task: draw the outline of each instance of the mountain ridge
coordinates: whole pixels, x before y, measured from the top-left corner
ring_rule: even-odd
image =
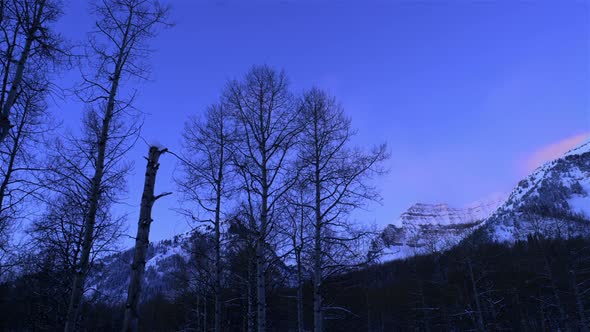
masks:
[[[389,224],[373,243],[372,249],[380,262],[396,259],[402,259],[417,255],[447,250],[481,228],[486,241],[511,242],[523,239],[532,234],[542,234],[547,237],[586,235],[590,234],[588,217],[590,213],[590,138],[560,156],[540,166],[519,182],[505,199],[498,199],[489,205],[481,204],[479,213],[470,213],[474,207],[461,209],[451,208],[446,204],[432,204],[416,203],[400,215],[401,226]],[[448,213],[455,213],[457,218],[450,218]]]

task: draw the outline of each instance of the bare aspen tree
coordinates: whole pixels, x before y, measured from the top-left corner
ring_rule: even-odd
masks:
[[[284,72],[278,72],[267,66],[254,66],[242,80],[229,82],[224,95],[226,105],[233,111],[237,127],[237,139],[240,145],[236,150],[235,164],[236,170],[242,180],[241,187],[247,201],[246,205],[252,227],[256,234],[256,263],[257,325],[259,332],[266,331],[266,289],[265,278],[268,267],[267,246],[271,234],[276,231],[275,209],[284,195],[294,183],[295,177],[286,167],[294,146],[299,129],[295,120],[297,115],[292,96],[289,91],[287,78]]]
[[[314,331],[323,331],[323,319],[322,284],[327,274],[341,272],[348,264],[342,255],[356,255],[354,245],[364,234],[353,231],[355,227],[347,220],[347,215],[356,208],[360,207],[368,200],[374,200],[379,197],[369,182],[371,176],[383,171],[378,167],[387,157],[385,145],[380,146],[369,152],[349,148],[350,141],[354,133],[351,129],[350,119],[345,116],[341,107],[336,103],[335,99],[319,89],[312,89],[303,95],[300,114],[304,127],[302,134],[298,161],[302,168],[301,180],[309,186],[313,197],[308,207],[313,211],[313,242],[312,246],[314,302]]]
[[[191,118],[185,126],[183,137],[185,152],[183,158],[185,162],[183,166],[185,175],[179,184],[187,199],[197,204],[197,208],[204,212],[205,217],[193,216],[193,220],[197,220],[201,224],[212,230],[214,250],[213,292],[214,300],[214,331],[221,331],[221,318],[222,302],[221,295],[222,261],[221,253],[222,237],[222,222],[226,200],[232,192],[231,173],[232,149],[234,132],[230,117],[230,113],[223,104],[214,104],[209,107],[203,119]]]
[[[295,261],[296,270],[297,310],[297,331],[301,332],[305,331],[304,320],[304,316],[303,290],[305,279],[304,273],[305,263],[305,250],[307,250],[309,245],[309,229],[311,225],[312,211],[308,208],[310,203],[308,193],[309,191],[302,182],[300,185],[296,185],[287,195],[284,209],[285,213],[286,225],[283,225],[284,231],[289,239],[293,257]]]
[[[10,129],[6,140],[0,143],[0,162],[3,166],[0,170],[0,253],[4,256],[11,256],[9,247],[13,245],[9,240],[11,232],[31,204],[40,198],[40,193],[44,186],[36,179],[44,169],[38,156],[40,143],[45,132],[49,130],[45,100],[44,102],[45,93],[32,88],[21,90],[11,116],[13,125]],[[0,276],[4,271],[3,266],[14,264],[14,262],[0,261]]]
[[[184,293],[189,292],[193,293],[196,297],[196,303],[189,304],[193,314],[185,327],[194,326],[199,330],[206,330],[207,322],[206,314],[214,286],[215,258],[215,242],[214,235],[210,232],[202,232],[197,228],[191,232],[190,240],[184,247],[189,254],[189,267],[179,275],[179,281],[187,286],[184,289]],[[200,329],[199,326],[204,327]]]
[[[51,25],[61,16],[61,2],[53,0],[6,0],[0,2],[0,72],[1,78],[0,89],[0,142],[4,141],[8,135],[13,125],[11,117],[11,113],[17,101],[20,91],[29,84],[34,82],[29,81],[26,73],[32,69],[48,71],[51,63],[56,60],[59,53],[60,41],[58,36],[53,30]]]
[[[60,62],[63,44],[61,39],[54,31],[52,25],[61,15],[62,2],[51,0],[0,0],[0,147],[1,151],[0,166],[0,275],[5,272],[6,265],[15,265],[15,260],[11,259],[14,243],[11,239],[11,232],[14,228],[21,212],[26,210],[25,204],[35,197],[41,185],[34,179],[40,168],[36,156],[39,152],[40,139],[43,131],[49,129],[45,122],[49,123],[46,111],[45,98],[50,90],[49,73]],[[7,256],[11,262],[6,261]]]
[[[71,288],[72,281],[80,262],[80,255],[82,251],[84,228],[84,216],[87,204],[87,193],[90,182],[87,175],[83,176],[85,170],[83,166],[87,161],[74,145],[57,143],[55,147],[60,149],[50,149],[68,155],[67,159],[61,155],[51,156],[48,164],[60,165],[57,169],[42,173],[41,182],[50,190],[43,190],[43,196],[36,202],[43,202],[46,207],[45,213],[34,219],[29,229],[30,241],[27,241],[28,251],[39,257],[38,261],[34,261],[33,268],[37,266],[43,269],[46,277],[53,281],[47,289],[41,289],[41,293],[53,294],[54,300],[57,305],[53,309],[56,321],[60,323],[51,327],[54,328],[63,327],[71,294]],[[101,198],[95,221],[92,248],[89,257],[89,266],[93,265],[94,261],[114,251],[114,245],[121,235],[124,216],[113,216],[110,212],[110,208],[113,204],[111,197],[115,196],[121,187],[123,178],[118,174],[125,174],[125,168],[118,168],[108,172],[110,181],[105,181],[104,188],[107,193]],[[49,258],[51,262],[49,266],[45,260]]]
[[[148,153],[144,187],[141,203],[133,262],[131,268],[131,275],[126,304],[122,331],[137,331],[139,318],[139,303],[141,292],[141,283],[144,275],[147,251],[149,244],[149,233],[152,220],[151,215],[152,207],[156,200],[172,193],[165,193],[158,195],[154,195],[155,187],[156,177],[159,166],[159,159],[161,155],[165,153],[168,149],[161,149],[156,146],[151,146]]]
[[[243,330],[250,332],[255,331],[256,325],[256,261],[255,257],[256,245],[255,223],[252,219],[246,202],[242,202],[242,205],[238,206],[227,223],[227,249],[226,254],[228,274],[227,283],[227,287],[237,292],[242,303],[243,321]]]
[[[60,304],[55,313],[61,315],[60,319],[63,324],[71,292],[69,290],[76,269],[79,265],[80,255],[82,249],[84,229],[83,218],[85,210],[83,196],[76,194],[73,181],[68,183],[62,183],[61,192],[48,196],[46,200],[52,200],[46,203],[48,208],[44,214],[32,222],[29,232],[30,238],[28,251],[42,257],[48,254],[53,257],[50,272],[57,277],[51,286],[52,292],[59,295],[55,300]],[[97,213],[96,223],[94,228],[93,245],[89,260],[91,265],[98,259],[116,251],[115,242],[120,238],[123,227],[124,216],[113,216],[109,211],[110,203],[102,202],[101,207]],[[42,259],[34,263],[40,265],[47,264]]]
[[[90,67],[96,71],[91,75],[83,75],[84,83],[79,92],[84,101],[93,107],[93,111],[89,113],[89,120],[98,126],[88,139],[92,148],[87,152],[92,162],[92,172],[89,189],[87,193],[87,209],[84,219],[84,235],[79,265],[73,278],[71,296],[64,331],[76,331],[76,324],[82,299],[85,278],[89,267],[89,259],[93,241],[94,228],[99,204],[105,192],[104,184],[108,157],[113,163],[109,166],[114,167],[127,150],[121,148],[125,139],[137,133],[138,127],[126,125],[124,121],[130,121],[126,116],[132,109],[133,96],[126,99],[120,98],[122,82],[134,77],[143,78],[147,75],[146,65],[142,60],[149,55],[148,40],[155,36],[158,26],[163,25],[167,10],[156,1],[148,0],[102,0],[92,8],[97,20],[90,41],[89,53]],[[114,152],[112,156],[107,155]]]

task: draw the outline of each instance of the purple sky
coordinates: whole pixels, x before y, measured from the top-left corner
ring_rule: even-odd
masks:
[[[217,1],[173,0],[171,19],[177,26],[161,33],[154,43],[152,82],[142,83],[137,106],[147,114],[142,136],[178,151],[183,123],[189,114],[197,114],[217,99],[227,79],[241,76],[251,65],[264,63],[286,70],[296,92],[314,85],[328,90],[337,97],[352,118],[358,132],[357,145],[369,145],[386,141],[391,151],[390,174],[379,181],[384,203],[356,216],[366,222],[382,225],[396,221],[400,213],[415,202],[435,203],[442,202],[462,206],[495,193],[508,192],[530,169],[584,138],[590,131],[590,3],[585,1],[483,1],[467,0],[355,2],[301,1]],[[153,241],[187,230],[186,222],[172,210],[178,198],[170,195],[158,202],[154,209]],[[121,209],[130,212],[129,233],[134,234],[145,165],[142,157],[148,148],[141,142],[128,156],[136,161],[134,173],[129,180],[128,206]],[[68,38],[80,40],[91,27],[86,1],[66,0],[68,6],[59,27]],[[175,191],[172,175],[176,160],[165,155],[158,178],[158,191]],[[58,102],[55,112],[65,119],[66,127],[78,127],[81,107],[74,103]],[[67,86],[77,79],[75,72],[64,76],[62,85]]]

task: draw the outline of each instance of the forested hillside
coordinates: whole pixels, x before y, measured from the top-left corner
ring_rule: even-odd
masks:
[[[558,330],[583,331],[588,323],[588,309],[590,305],[590,241],[586,239],[555,240],[531,237],[510,246],[495,244],[477,245],[473,239],[446,253],[420,256],[405,260],[371,266],[327,280],[324,292],[326,321],[326,331],[397,331],[412,330],[427,331],[488,330],[554,331]],[[10,286],[4,285],[0,290],[3,299],[0,310],[14,319],[4,321],[0,328],[10,330],[52,329],[60,321],[59,300],[45,293],[54,280],[51,276],[40,272],[22,279]],[[176,281],[178,296],[154,295],[141,304],[141,331],[203,330],[212,325],[213,300],[188,287],[180,279]],[[269,291],[269,331],[297,330],[296,289],[284,284]],[[223,308],[224,328],[230,331],[247,331],[248,307],[242,284],[232,282],[223,289],[223,297],[229,300]],[[85,307],[86,315],[82,325],[88,331],[116,330],[122,323],[123,303],[111,304],[96,302]],[[307,281],[304,286],[304,320],[307,327],[313,323],[312,286]],[[246,276],[248,271],[240,271],[238,263],[231,266],[232,272]]]

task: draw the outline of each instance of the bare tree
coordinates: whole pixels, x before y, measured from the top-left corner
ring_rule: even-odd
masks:
[[[52,308],[48,308],[46,312],[53,312],[53,316],[58,316],[60,325],[53,325],[50,329],[58,329],[63,326],[69,299],[71,294],[70,290],[72,279],[79,264],[83,241],[84,228],[83,219],[85,211],[85,206],[81,195],[71,195],[77,190],[69,186],[75,186],[74,182],[63,183],[61,192],[47,197],[47,211],[41,216],[34,220],[29,228],[30,240],[26,252],[33,254],[38,258],[24,263],[24,267],[36,272],[43,270],[50,282],[50,288],[39,290],[44,294],[51,296],[56,305]],[[112,253],[116,249],[115,242],[120,237],[125,218],[114,216],[109,212],[109,204],[101,202],[97,215],[93,238],[93,244],[88,265],[92,265],[98,259]],[[65,190],[68,186],[73,190]]]
[[[309,232],[313,216],[312,211],[308,207],[310,203],[309,190],[305,187],[303,183],[299,185],[294,186],[287,196],[284,208],[286,221],[283,226],[283,230],[289,239],[293,257],[295,261],[296,270],[297,306],[297,330],[301,332],[305,331],[304,316],[303,290],[305,279],[304,270],[306,265],[305,258],[305,252],[308,248],[310,244],[310,236]]]
[[[142,60],[149,55],[148,40],[155,36],[158,26],[162,25],[168,10],[156,1],[148,0],[103,0],[93,6],[93,12],[97,16],[96,29],[91,35],[88,56],[90,67],[96,71],[91,75],[83,75],[84,83],[78,94],[91,107],[86,118],[91,130],[88,135],[79,142],[88,145],[89,149],[80,152],[85,153],[91,175],[81,174],[88,181],[84,220],[84,233],[79,265],[76,270],[72,284],[72,290],[65,327],[65,331],[74,331],[83,294],[84,282],[89,266],[89,259],[93,241],[94,229],[99,203],[108,192],[105,187],[110,176],[117,177],[122,173],[108,175],[119,163],[129,146],[127,138],[135,136],[140,127],[125,124],[126,116],[132,109],[133,95],[126,99],[120,97],[121,83],[133,77],[144,78],[148,72],[146,65]]]
[[[215,305],[214,318],[214,328],[216,332],[221,331],[221,307],[222,303],[221,294],[222,264],[221,256],[222,234],[222,222],[226,200],[232,192],[231,171],[232,152],[231,147],[234,143],[234,130],[231,122],[230,113],[223,104],[214,104],[209,107],[203,120],[192,118],[187,123],[183,134],[185,151],[183,158],[184,178],[178,182],[187,199],[196,203],[198,208],[206,214],[204,218],[192,216],[194,220],[212,230],[215,254],[214,259],[213,293]]]
[[[28,217],[30,204],[39,200],[42,185],[37,179],[38,175],[44,168],[39,157],[43,134],[50,129],[44,98],[46,94],[35,88],[21,90],[11,116],[13,125],[10,130],[7,139],[0,143],[0,162],[3,166],[0,170],[0,253],[4,256],[12,257],[10,246],[15,244],[10,240],[10,235],[20,220]],[[15,261],[11,262],[0,261],[0,275],[4,272],[2,267],[15,264]]]
[[[42,154],[39,148],[43,132],[51,128],[47,125],[51,122],[46,112],[45,99],[50,90],[49,74],[60,61],[63,53],[63,43],[60,37],[54,33],[52,25],[61,15],[62,2],[51,0],[0,0],[0,169],[0,274],[5,273],[5,266],[17,264],[14,259],[15,241],[11,240],[11,234],[19,223],[28,213],[26,203],[30,203],[42,186],[34,179],[40,169],[37,156]]]
[[[312,200],[308,206],[313,212],[313,254],[314,318],[314,331],[323,331],[322,283],[327,274],[340,272],[349,264],[351,258],[359,255],[353,245],[363,237],[365,233],[355,231],[354,225],[349,222],[347,215],[353,210],[362,206],[367,200],[375,200],[379,197],[374,189],[369,183],[371,176],[384,172],[379,166],[387,157],[385,145],[377,147],[369,153],[347,147],[354,133],[350,126],[350,119],[345,116],[341,107],[336,103],[335,99],[319,89],[311,89],[302,97],[300,116],[304,129],[302,134],[298,161],[301,168],[301,180],[311,188]],[[363,257],[359,262],[365,262]]]
[[[242,303],[243,321],[243,330],[250,332],[255,331],[256,323],[256,257],[256,241],[257,237],[255,231],[254,223],[245,202],[232,214],[232,218],[228,220],[228,225],[226,234],[227,238],[227,248],[226,255],[228,272],[227,285],[228,289],[232,289],[237,292]]]
[[[241,180],[241,188],[243,193],[250,226],[256,234],[256,264],[257,316],[258,332],[266,331],[266,290],[265,277],[268,268],[267,245],[275,231],[275,209],[284,195],[295,182],[295,177],[288,169],[287,165],[299,131],[295,120],[297,115],[292,96],[289,91],[287,78],[284,72],[278,72],[267,66],[254,66],[242,80],[229,82],[224,95],[226,105],[234,114],[237,125],[237,134],[239,147],[236,148],[235,166]]]
[[[202,232],[197,228],[192,230],[190,240],[184,247],[190,256],[189,265],[179,276],[179,281],[187,286],[181,291],[186,295],[187,289],[196,296],[196,304],[193,300],[188,304],[191,309],[191,318],[183,328],[189,328],[194,327],[198,331],[207,331],[207,322],[208,324],[207,309],[208,305],[215,283],[214,278],[215,264],[215,242],[214,235],[209,232]]]
[[[0,142],[4,141],[8,135],[13,125],[10,116],[17,101],[20,91],[25,87],[36,82],[27,80],[26,72],[32,70],[48,71],[51,63],[58,59],[58,55],[62,52],[60,48],[61,41],[58,35],[54,33],[51,25],[60,17],[62,4],[57,0],[2,0],[0,4],[0,74],[2,80],[0,84]]]

